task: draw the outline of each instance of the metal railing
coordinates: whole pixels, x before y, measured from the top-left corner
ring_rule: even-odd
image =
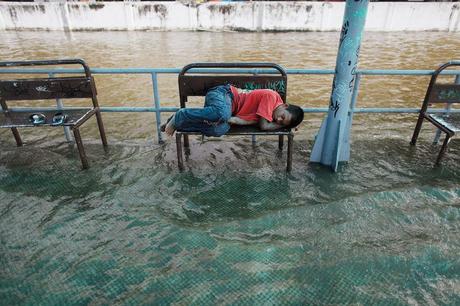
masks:
[[[158,85],[158,74],[173,74],[178,75],[182,68],[94,68],[90,70],[92,74],[127,74],[150,75],[152,80],[152,107],[112,107],[108,106],[100,108],[102,112],[154,112],[156,116],[156,121],[158,142],[162,143],[162,136],[160,130],[162,112],[176,112],[180,107],[161,107]],[[354,73],[356,75],[350,108],[350,113],[418,113],[420,108],[355,108],[362,76],[366,75],[371,76],[428,76],[433,74],[434,70],[358,70]],[[58,74],[70,74],[83,72],[83,69],[0,69],[0,74],[47,74],[52,77]],[[217,73],[266,74],[274,73],[274,70],[260,69],[194,69],[190,72],[201,73]],[[286,69],[287,75],[333,75],[335,70],[319,69]],[[328,106],[323,108],[303,108],[305,113],[325,113],[329,110]],[[443,71],[442,75],[455,75],[460,76],[460,71],[452,70],[448,71]],[[23,108],[11,108],[12,111],[32,111],[37,108]],[[60,109],[65,109],[61,101],[57,99],[57,107]],[[438,109],[429,111],[433,112],[444,112],[444,110]],[[70,133],[66,131],[66,138],[70,141]],[[452,109],[451,112],[460,112],[460,109]],[[39,108],[43,110],[48,108]]]

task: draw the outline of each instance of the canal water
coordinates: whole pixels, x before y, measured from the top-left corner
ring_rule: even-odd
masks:
[[[343,164],[335,175],[328,168],[308,163],[314,137],[325,114],[309,114],[295,136],[293,172],[285,174],[286,153],[278,154],[276,139],[260,137],[254,147],[250,139],[241,137],[210,139],[193,138],[191,152],[184,173],[178,173],[173,138],[162,145],[157,144],[154,113],[103,113],[109,143],[109,151],[104,151],[99,141],[95,121],[81,129],[91,169],[81,171],[76,149],[64,142],[62,129],[22,129],[25,147],[17,148],[10,131],[0,129],[0,305],[132,305],[145,304],[174,305],[226,305],[309,304],[454,305],[460,303],[460,198],[459,143],[454,139],[442,167],[432,167],[439,148],[432,145],[434,130],[426,123],[417,147],[408,145],[417,118],[415,114],[357,114],[354,119],[350,162]],[[94,68],[160,67],[177,68],[192,62],[223,61],[267,61],[279,63],[286,68],[311,68],[334,69],[339,33],[88,32],[0,32],[1,60],[46,59],[80,57]],[[359,69],[433,69],[447,60],[459,59],[460,33],[409,32],[405,33],[364,33]],[[425,76],[364,76],[357,107],[419,107],[429,79]],[[152,106],[151,76],[120,75],[97,75],[96,79],[101,106]],[[290,76],[288,82],[288,100],[304,107],[327,107],[332,76]],[[160,75],[161,106],[178,106],[177,75]]]

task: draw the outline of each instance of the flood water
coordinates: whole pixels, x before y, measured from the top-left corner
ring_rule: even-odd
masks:
[[[314,137],[325,114],[310,114],[295,135],[293,173],[284,173],[286,153],[278,154],[276,139],[259,137],[256,146],[243,137],[194,138],[185,173],[178,173],[173,139],[157,145],[154,113],[103,113],[110,149],[105,152],[99,142],[96,124],[92,121],[81,130],[91,168],[81,172],[76,149],[65,143],[62,130],[51,128],[21,130],[25,146],[17,149],[10,131],[0,129],[0,304],[85,305],[169,304],[176,305],[356,304],[411,305],[460,304],[460,298],[460,198],[459,143],[454,138],[442,167],[432,167],[439,148],[430,144],[435,131],[426,123],[416,148],[408,145],[416,120],[416,114],[357,114],[354,120],[350,162],[341,165],[338,174],[308,161]],[[3,61],[83,57],[92,68],[129,68],[133,67],[178,68],[192,62],[226,61],[266,61],[279,63],[286,68],[311,68],[334,69],[339,33],[82,32],[0,32],[0,49]],[[460,33],[424,32],[425,33],[364,33],[359,69],[435,69],[440,63],[459,58]],[[419,107],[429,80],[429,76],[364,76],[357,107]],[[118,75],[96,75],[101,106],[152,106],[151,76]],[[288,101],[306,107],[328,107],[332,76],[290,76],[288,80]],[[178,106],[177,75],[159,75],[161,106]]]

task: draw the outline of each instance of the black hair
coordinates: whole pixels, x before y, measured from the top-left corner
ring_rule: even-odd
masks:
[[[289,104],[286,110],[292,115],[290,124],[289,125],[290,128],[293,128],[297,126],[303,121],[304,117],[304,113],[301,107],[294,105]]]

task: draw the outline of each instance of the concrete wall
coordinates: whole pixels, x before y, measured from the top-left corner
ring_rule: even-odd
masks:
[[[52,30],[188,30],[223,31],[235,30],[248,31],[340,31],[345,3],[341,2],[216,2],[200,4],[186,4],[179,2],[46,2],[38,3],[0,2],[0,30],[18,30],[29,29]],[[374,2],[369,4],[368,16],[366,26],[366,31],[460,31],[460,4],[444,2],[420,3]]]

